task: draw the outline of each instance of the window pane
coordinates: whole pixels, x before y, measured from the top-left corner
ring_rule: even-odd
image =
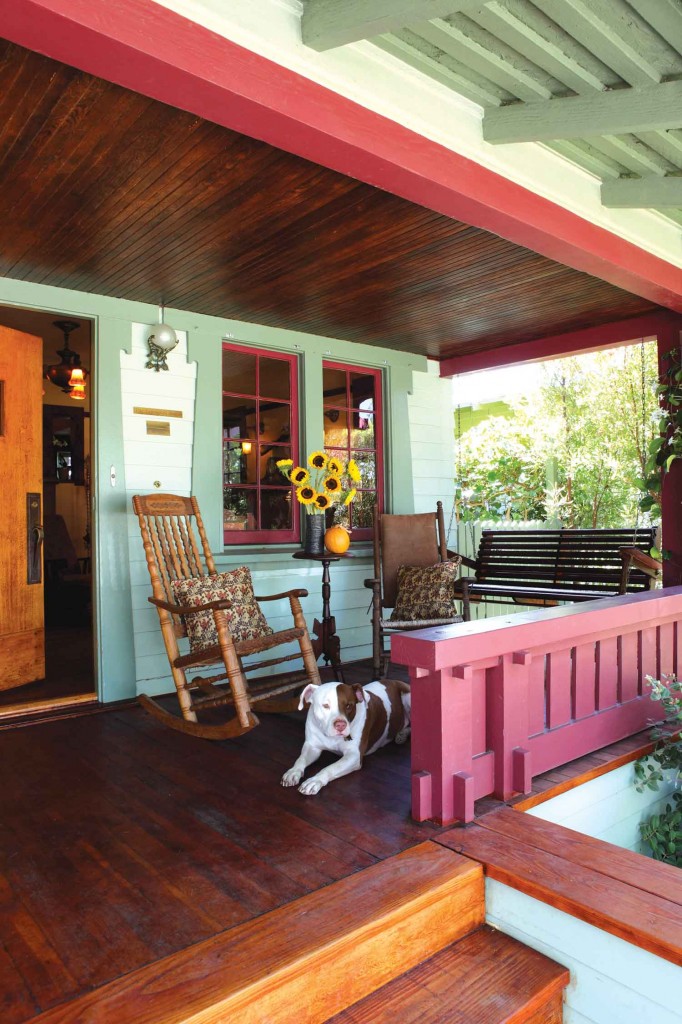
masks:
[[[324,444],[325,448],[336,447],[347,449],[349,441],[349,434],[347,424],[347,410],[341,410],[333,409],[324,411]]]
[[[345,406],[347,403],[346,399],[347,391],[347,372],[342,369],[337,369],[323,366],[323,399],[325,405]]]
[[[334,508],[334,525],[341,525],[348,529],[351,529],[351,512],[349,506],[337,505]]]
[[[375,379],[374,375],[351,372],[350,377],[351,405],[355,408],[362,408],[370,411],[374,409],[375,391]]]
[[[256,496],[258,492],[254,489],[227,487],[224,490],[224,528],[231,531],[250,530],[256,529],[257,522],[256,513],[257,503]]]
[[[240,394],[256,395],[256,355],[232,350],[223,349],[223,391],[236,392]]]
[[[364,491],[358,493],[353,503],[353,525],[357,528],[371,528],[373,521],[373,509],[376,502],[376,494],[371,491]]]
[[[223,395],[223,428],[229,438],[249,437],[255,440],[256,420],[256,403],[254,399]]]
[[[290,428],[291,408],[289,404],[281,404],[261,401],[260,406],[259,432],[261,441],[277,441],[281,443],[290,443]]]
[[[277,467],[277,462],[282,459],[288,459],[292,458],[290,446],[278,445],[274,446],[270,445],[261,445],[260,449],[261,453],[260,472],[260,476],[261,482],[267,485],[282,486],[287,486],[286,478]]]
[[[351,436],[351,446],[359,448],[375,448],[374,414],[368,414],[361,412],[352,412],[353,426]]]
[[[256,482],[256,446],[251,442],[235,442],[229,441],[224,444],[224,484],[243,484]]]
[[[291,487],[285,490],[267,488],[261,491],[261,530],[289,530],[293,529],[292,514],[292,504]]]
[[[361,488],[375,490],[377,486],[376,473],[376,454],[373,452],[360,451],[352,452],[352,456],[357,463],[360,470],[362,479],[359,485]]]
[[[291,399],[290,376],[290,368],[288,362],[284,360],[261,357],[259,371],[259,393],[261,397],[276,398],[287,400]]]

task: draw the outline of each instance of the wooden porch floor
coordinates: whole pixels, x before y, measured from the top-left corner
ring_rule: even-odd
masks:
[[[125,708],[3,730],[0,754],[3,782],[0,798],[0,1019],[3,1024],[21,1024],[44,1010],[356,872],[443,832],[429,823],[417,824],[410,819],[410,748],[390,746],[369,758],[363,771],[337,781],[310,799],[279,785],[280,776],[295,760],[303,739],[303,715],[263,716],[261,726],[238,740],[216,744],[190,739],[160,726],[137,707]],[[583,773],[642,744],[641,735],[536,780],[536,790]],[[482,813],[500,805],[487,798],[477,809]],[[356,674],[366,682],[367,669],[359,666]]]

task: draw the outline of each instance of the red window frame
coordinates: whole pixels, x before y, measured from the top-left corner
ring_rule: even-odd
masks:
[[[363,412],[358,406],[353,406],[351,392],[351,373],[374,377],[374,448],[353,449],[351,442],[351,430],[348,431],[348,441],[345,447],[345,461],[361,452],[374,452],[376,461],[376,488],[363,490],[372,490],[376,493],[379,512],[383,512],[384,491],[383,405],[382,396],[383,375],[380,369],[367,368],[359,365],[325,360],[322,368],[345,371],[346,401],[338,404],[340,408],[345,408],[351,412]],[[372,539],[372,526],[358,527],[353,525],[353,509],[351,505],[351,534],[354,540]],[[330,446],[325,445],[325,451],[344,451],[343,446],[336,445]],[[323,396],[323,409],[333,407],[334,402]],[[358,490],[363,491],[362,487],[358,484]]]
[[[299,407],[298,402],[298,358],[296,354],[284,353],[224,342],[223,347],[223,384],[226,376],[224,362],[226,352],[240,352],[256,358],[256,394],[248,394],[235,390],[222,390],[223,397],[239,397],[256,402],[255,424],[260,424],[260,404],[269,401],[285,405],[288,400],[260,394],[260,371],[261,359],[279,360],[288,367],[290,387],[290,439],[291,457],[295,466],[298,462]],[[290,485],[292,529],[283,530],[264,529],[240,530],[224,529],[224,545],[292,543],[300,541],[300,518],[293,485]],[[256,506],[259,518],[261,513],[261,494],[268,491],[279,491],[279,487],[263,484],[260,471],[261,447],[262,442],[260,436],[238,438],[256,446],[257,464],[254,483],[225,483],[225,445],[232,439],[225,436],[225,428],[223,424],[223,494],[227,487],[234,490],[256,491]],[[282,483],[286,485],[286,480],[282,476]],[[260,434],[257,426],[255,434]]]

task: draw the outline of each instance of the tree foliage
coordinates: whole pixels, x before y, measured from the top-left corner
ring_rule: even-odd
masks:
[[[511,520],[558,518],[567,526],[588,528],[630,525],[653,518],[638,509],[651,444],[658,435],[660,413],[657,396],[657,357],[654,343],[644,344],[544,363],[542,382],[536,393],[511,403],[512,417],[493,417],[466,431],[460,438],[457,463],[459,519],[504,518]]]

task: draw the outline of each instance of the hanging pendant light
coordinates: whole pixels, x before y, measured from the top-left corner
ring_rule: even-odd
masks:
[[[56,352],[61,358],[61,362],[45,367],[45,378],[75,400],[85,400],[85,371],[81,366],[81,355],[69,348],[69,335],[81,326],[80,322],[65,320],[53,321],[54,326],[61,330],[64,336],[64,347]]]
[[[145,368],[153,369],[157,372],[162,370],[168,371],[167,356],[177,345],[179,341],[176,331],[170,326],[164,322],[164,307],[162,304],[159,308],[159,322],[147,339],[149,352]]]
[[[70,386],[70,390],[69,395],[71,399],[84,401],[86,396],[85,393],[85,382],[83,369],[79,367],[74,367],[71,373],[69,382]]]

